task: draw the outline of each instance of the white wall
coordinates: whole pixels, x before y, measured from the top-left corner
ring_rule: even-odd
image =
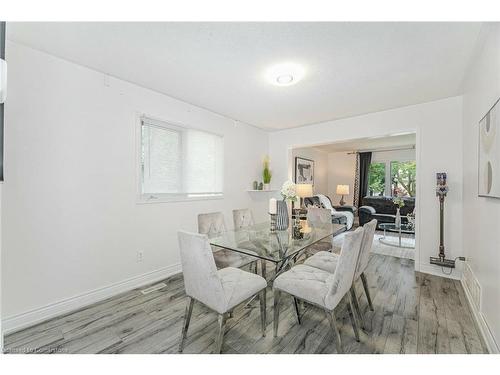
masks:
[[[314,170],[315,168],[314,177],[314,194],[328,194],[328,154],[319,150],[312,148],[301,148],[292,150],[293,163],[295,163],[295,157],[300,157],[305,158],[310,160],[314,160]],[[279,185],[279,182],[276,183]]]
[[[465,253],[468,259],[468,263],[482,288],[482,303],[480,309],[498,346],[500,341],[500,199],[478,197],[478,122],[486,113],[500,96],[500,24],[485,24],[482,29],[477,48],[470,67],[464,81],[465,92],[463,102],[463,172],[464,206],[463,211],[464,231],[462,235]]]
[[[283,180],[291,176],[291,148],[343,141],[360,138],[390,135],[405,132],[417,132],[417,164],[418,168],[417,185],[417,235],[417,244],[416,270],[443,275],[441,268],[429,265],[429,257],[438,254],[439,236],[439,207],[435,192],[436,179],[435,172],[447,172],[449,177],[450,192],[446,201],[445,234],[447,256],[453,258],[463,254],[462,244],[462,97],[454,97],[447,99],[334,121],[270,133],[269,145],[271,157],[274,162],[274,179]],[[461,268],[457,268],[452,277],[460,277]]]
[[[334,204],[338,204],[341,197],[336,194],[336,189],[337,185],[342,185],[349,184],[349,195],[344,197],[346,204],[351,205],[353,204],[356,161],[356,154],[347,154],[347,152],[335,152],[328,154],[328,184],[329,194]]]
[[[231,209],[251,207],[260,221],[266,217],[267,193],[250,195],[247,191],[255,179],[261,181],[261,162],[268,149],[268,136],[265,132],[135,85],[111,78],[106,80],[103,74],[19,45],[7,43],[7,55],[9,66],[9,96],[6,108],[5,151],[5,183],[3,187],[2,315],[7,329],[53,313],[52,304],[59,303],[54,309],[68,309],[106,294],[101,288],[115,286],[114,292],[144,280],[141,275],[160,277],[180,270],[176,231],[180,229],[197,231],[197,213],[221,210],[232,227]],[[225,164],[224,199],[160,204],[136,204],[136,116],[138,112],[222,134],[224,138],[226,160]],[[144,261],[138,264],[136,255],[138,250],[144,251]],[[48,309],[36,310],[48,305]]]

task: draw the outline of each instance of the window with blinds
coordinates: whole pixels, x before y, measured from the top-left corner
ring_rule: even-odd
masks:
[[[171,124],[165,122],[147,118],[141,118],[141,153],[140,157],[141,177],[141,198],[148,201],[161,200],[177,200],[221,197],[223,193],[223,137],[215,134]]]

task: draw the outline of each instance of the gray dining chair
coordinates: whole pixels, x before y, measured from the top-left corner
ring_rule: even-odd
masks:
[[[266,302],[263,291],[267,286],[265,279],[258,275],[237,268],[229,267],[217,270],[212,251],[207,235],[179,231],[178,236],[185,290],[188,299],[179,346],[179,352],[183,351],[184,342],[188,331],[194,303],[196,301],[200,302],[218,314],[218,320],[219,330],[216,337],[215,353],[221,353],[226,321],[230,312],[238,305],[255,296],[259,295],[261,317],[262,335],[265,336],[266,320]]]
[[[236,230],[248,227],[254,225],[254,221],[252,212],[250,209],[246,208],[244,209],[237,209],[233,210],[233,219],[234,229]]]
[[[349,302],[347,307],[356,339],[359,342],[359,331],[356,317],[354,315],[352,297],[349,293],[353,281],[361,245],[364,229],[360,228],[346,234],[336,268],[333,274],[324,270],[303,264],[298,265],[277,277],[273,284],[274,294],[274,337],[277,336],[279,321],[279,308],[281,293],[286,293],[292,295],[295,301],[298,299],[324,310],[335,337],[337,352],[343,353],[340,334],[336,323],[335,310],[344,297],[348,294]],[[302,323],[297,309],[299,324]]]
[[[360,253],[356,268],[355,275],[350,293],[351,293],[356,312],[364,325],[358,299],[356,295],[355,286],[355,282],[360,279],[361,279],[363,286],[370,310],[374,311],[373,305],[369,291],[368,284],[365,272],[370,259],[370,255],[373,244],[374,235],[377,225],[377,220],[374,219],[367,223],[363,226],[364,232]],[[330,273],[334,273],[340,256],[337,254],[323,251],[317,253],[305,261],[304,264],[326,271]]]
[[[222,268],[231,267],[239,268],[253,264],[255,267],[255,272],[257,272],[257,266],[256,257],[249,256],[233,251],[216,247],[214,247],[213,254],[217,268],[222,269]],[[218,237],[226,231],[226,227],[224,217],[221,212],[215,212],[211,213],[198,214],[198,233],[205,234],[210,238]]]
[[[331,211],[327,209],[309,206],[307,212],[307,216],[306,216],[308,223],[311,227],[319,226],[332,223]],[[328,238],[322,239],[322,240],[310,246],[306,249],[304,253],[306,258],[315,254],[321,251],[329,251],[333,250],[333,235]]]

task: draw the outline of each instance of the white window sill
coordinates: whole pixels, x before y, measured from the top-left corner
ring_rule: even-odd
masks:
[[[224,198],[223,194],[218,195],[210,195],[202,196],[204,195],[199,196],[193,195],[195,196],[170,196],[172,197],[163,196],[147,195],[139,197],[136,203],[139,204],[152,204],[163,203],[186,202],[207,200],[220,200]]]

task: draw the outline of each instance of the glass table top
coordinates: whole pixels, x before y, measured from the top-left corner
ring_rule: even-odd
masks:
[[[383,223],[379,224],[379,229],[386,230],[392,232],[398,232],[410,234],[414,234],[416,232],[415,231],[414,227],[410,226],[411,225],[405,223],[401,224],[400,228],[396,228],[396,227],[395,223]]]
[[[302,239],[292,239],[292,226],[287,230],[270,232],[270,222],[258,224],[237,230],[233,230],[225,232],[220,236],[209,239],[211,245],[246,254],[278,263],[295,255],[309,246],[317,242],[330,236],[334,236],[344,231],[346,226],[338,224],[326,224],[314,227],[310,226]]]

